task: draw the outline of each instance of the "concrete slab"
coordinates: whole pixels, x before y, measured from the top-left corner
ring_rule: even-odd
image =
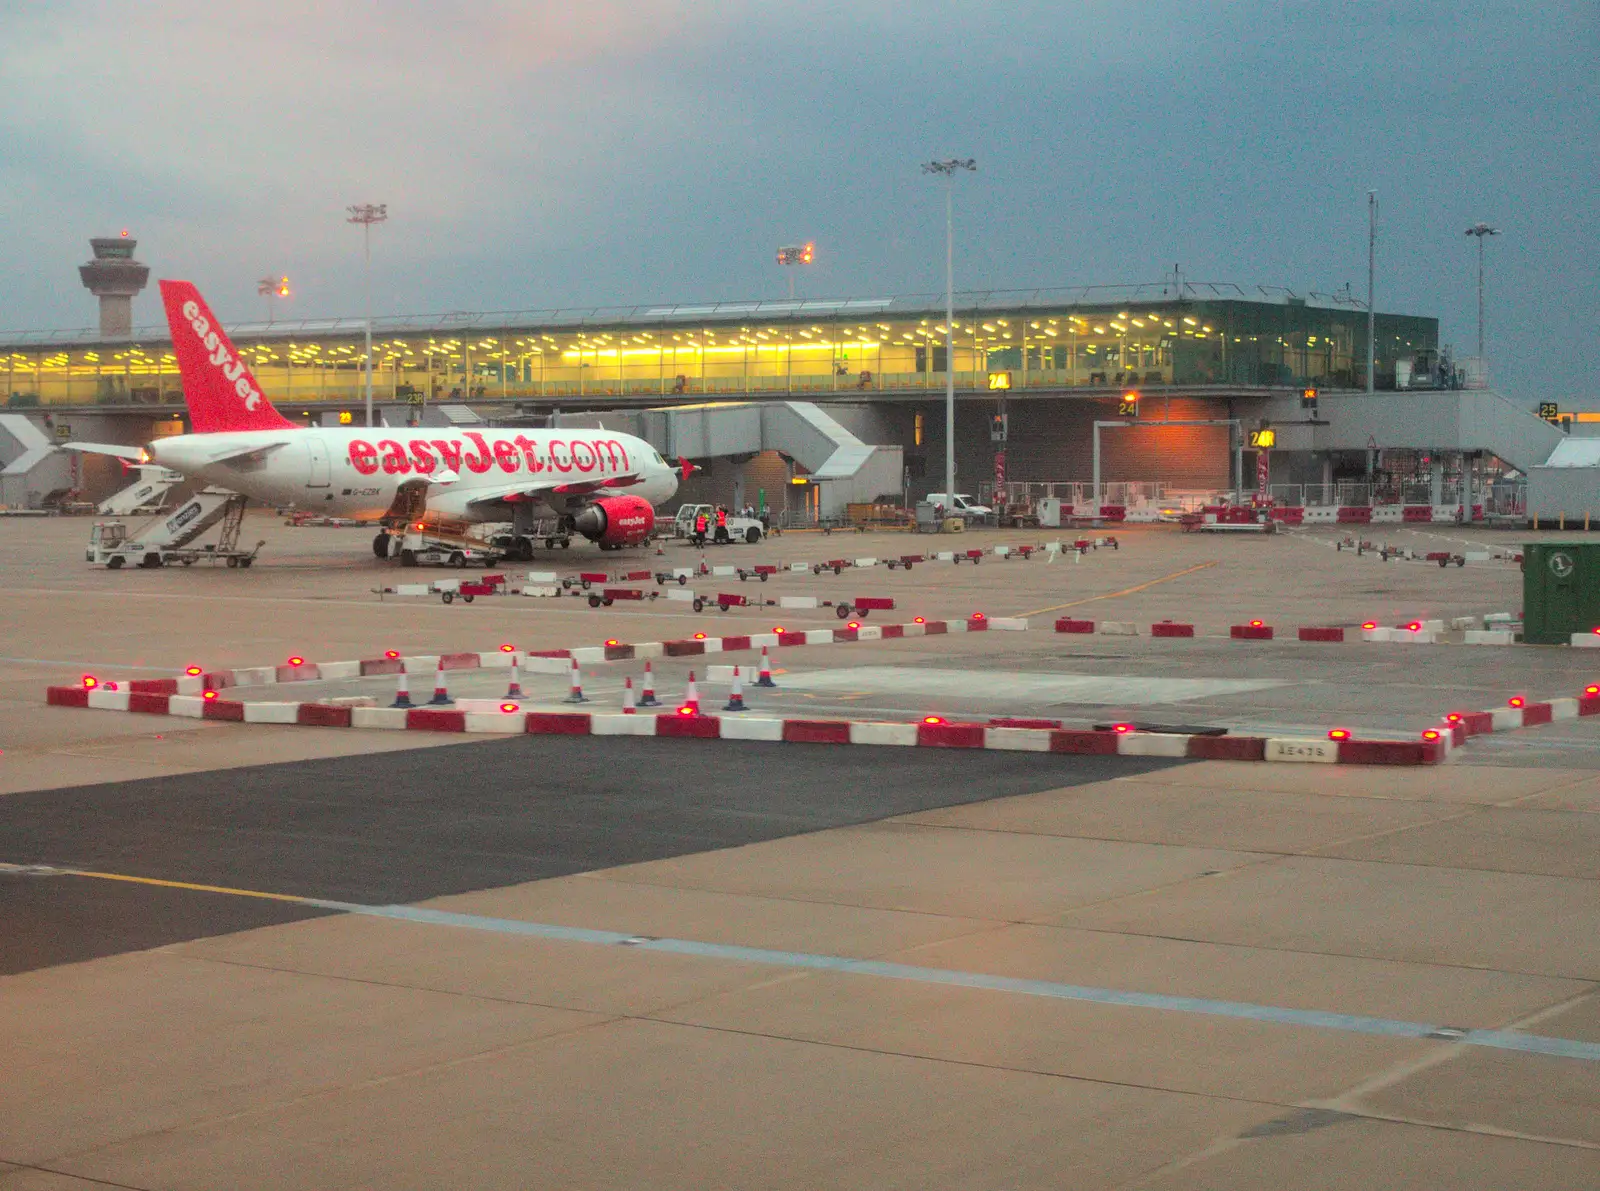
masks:
[[[611,880],[1001,920],[1025,920],[1060,914],[1070,907],[1135,893],[1258,862],[1256,855],[1236,851],[967,831],[899,823],[879,823],[722,851],[685,856],[610,870]],[[970,883],[970,874],[979,870],[992,876],[979,888]]]
[[[1204,761],[1153,775],[1147,780],[1176,786],[1391,799],[1406,799],[1491,805],[1569,786],[1590,773],[1552,768],[1521,769],[1480,767],[1465,770],[1454,765],[1407,768],[1388,767],[1267,765],[1236,762]]]
[[[1525,809],[1539,809],[1593,814],[1600,813],[1600,777],[1587,776],[1571,784],[1539,793],[1518,803],[1519,807]]]
[[[1396,863],[1600,879],[1600,816],[1556,810],[1488,808],[1445,821],[1417,826],[1376,837],[1330,843],[1317,850],[1328,855]]]
[[[943,669],[919,666],[850,666],[836,669],[790,675],[784,685],[806,691],[862,691],[887,694],[912,694],[953,699],[1016,700],[1026,704],[1131,705],[1168,704],[1214,696],[1266,690],[1285,685],[1282,681],[1267,679],[1142,678],[1111,674],[1028,673],[1007,669],[1004,673]]]
[[[275,1105],[245,1119],[209,1121],[180,1132],[153,1135],[74,1157],[62,1165],[76,1172],[139,1186],[199,1185],[314,1191],[358,1181],[374,1186],[448,1186],[468,1191],[509,1187],[794,1187],[983,1189],[1058,1188],[1065,1169],[1079,1188],[1109,1188],[1224,1134],[1239,1133],[1274,1113],[1269,1107],[726,1033],[658,1022],[623,1021],[299,1102]]]
[[[1225,876],[1064,912],[1051,920],[1054,924],[1245,945],[1468,967],[1483,967],[1587,980],[1600,979],[1600,906],[1592,883],[1571,878],[1390,865],[1335,859],[1292,857],[1242,868]]]

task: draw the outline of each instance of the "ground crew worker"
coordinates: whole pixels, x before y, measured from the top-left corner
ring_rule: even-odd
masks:
[[[696,513],[694,524],[694,539],[697,546],[702,548],[705,544],[708,526],[708,519],[705,512],[702,510]]]
[[[727,511],[725,507],[719,505],[716,510],[716,541],[725,543],[729,540],[727,528]]]

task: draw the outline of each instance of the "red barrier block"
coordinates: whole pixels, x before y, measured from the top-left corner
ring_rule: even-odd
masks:
[[[715,739],[720,738],[720,717],[683,715],[675,713],[664,713],[656,715],[656,735],[660,737]]]
[[[586,713],[529,712],[525,716],[524,733],[533,734],[588,735],[592,732],[591,714]]]
[[[1337,743],[1339,764],[1404,765],[1409,766],[1431,764],[1441,759],[1444,747],[1442,742],[1363,740],[1342,740]]]
[[[1093,634],[1095,630],[1095,622],[1091,620],[1083,620],[1067,618],[1056,619],[1055,626],[1055,632],[1062,633]]]
[[[1346,524],[1371,524],[1372,508],[1365,506],[1342,506],[1337,509],[1336,518],[1337,523]]]
[[[917,724],[917,745],[927,747],[964,748],[982,748],[984,744],[984,725],[964,723],[945,723],[931,724],[923,722]]]
[[[1579,696],[1578,701],[1578,713],[1580,717],[1600,714],[1600,696]]]
[[[740,651],[751,649],[751,639],[749,635],[726,636],[721,639],[723,652]]]
[[[881,635],[882,639],[903,639],[904,635],[904,625],[882,625]]]
[[[244,702],[218,699],[204,700],[202,704],[202,719],[235,722],[244,722]]]
[[[1062,730],[1051,732],[1049,751],[1053,753],[1071,754],[1115,755],[1118,751],[1117,733],[1085,730]]]
[[[966,625],[966,632],[976,632],[987,631],[989,628],[989,623],[986,617],[976,616],[967,618]]]
[[[1345,630],[1341,627],[1325,627],[1303,626],[1298,629],[1298,639],[1303,642],[1337,642],[1341,643],[1345,641]]]
[[[1264,761],[1265,740],[1261,738],[1222,736],[1206,736],[1194,735],[1188,739],[1187,755],[1194,759],[1248,761]]]
[[[604,646],[605,652],[604,656],[607,661],[630,660],[635,657],[635,647],[630,644],[620,644]]]
[[[458,732],[465,732],[465,713],[461,711],[441,708],[412,708],[407,711],[405,728],[415,730]]]
[[[704,641],[700,640],[688,639],[684,640],[668,641],[663,643],[663,651],[665,656],[673,657],[701,655],[705,653]]]
[[[275,667],[275,679],[277,683],[284,684],[302,681],[316,681],[320,679],[320,673],[316,664],[303,662],[299,665],[286,664]]]
[[[462,652],[441,655],[439,663],[441,670],[479,669],[482,663],[477,652]]]
[[[169,695],[178,693],[176,678],[155,679],[132,680],[128,683],[128,687],[131,692]]]
[[[786,742],[803,743],[850,744],[850,725],[848,721],[825,721],[786,719],[783,723],[783,734],[782,739]]]
[[[338,706],[310,703],[301,703],[297,710],[297,723],[306,726],[350,727],[352,720],[352,709],[347,706]]]
[[[1469,712],[1463,714],[1462,724],[1470,735],[1487,734],[1493,732],[1493,718],[1490,712]]]
[[[1301,507],[1275,507],[1269,511],[1269,519],[1290,525],[1298,526],[1303,524],[1305,509]]]
[[[397,674],[404,668],[402,658],[384,658],[363,660],[359,663],[361,676]]]
[[[202,690],[222,690],[236,686],[232,670],[230,670],[208,673],[202,676]]]
[[[1061,721],[1052,719],[1016,717],[1001,717],[989,719],[988,727],[1001,728],[1012,728],[1057,730],[1061,728]]]
[[[1102,505],[1100,509],[1100,515],[1102,519],[1114,522],[1121,522],[1125,520],[1126,514],[1126,506]]]
[[[1432,521],[1432,506],[1415,506],[1403,506],[1402,513],[1402,520],[1407,523]]]
[[[806,643],[804,631],[787,631],[778,634],[778,646],[801,646]]]
[[[948,630],[947,624],[943,621],[926,621],[924,624],[924,635],[936,635],[947,634]]]
[[[132,712],[163,715],[168,714],[170,694],[134,691],[130,693],[128,710]]]
[[[1552,719],[1552,708],[1550,704],[1545,702],[1530,702],[1523,705],[1523,727],[1550,723]]]
[[[47,704],[53,706],[88,708],[88,690],[81,686],[52,686],[47,688]]]
[[[1172,638],[1192,638],[1196,635],[1194,625],[1167,621],[1153,624],[1151,626],[1150,633],[1151,637]]]
[[[1246,625],[1235,625],[1230,627],[1230,638],[1238,640],[1272,640],[1274,636],[1273,626],[1263,625]]]

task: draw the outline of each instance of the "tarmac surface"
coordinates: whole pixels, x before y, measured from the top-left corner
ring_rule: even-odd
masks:
[[[679,605],[591,610],[580,600],[378,601],[371,587],[438,576],[378,564],[362,531],[291,529],[257,515],[243,536],[270,540],[254,569],[105,572],[81,563],[85,521],[0,521],[9,627],[0,666],[0,866],[0,1070],[0,1188],[605,1187],[1578,1188],[1600,1183],[1600,745],[1592,719],[1473,739],[1447,766],[1406,770],[660,740],[455,737],[158,719],[42,706],[43,686],[90,672],[128,677],[309,658],[588,644],[770,629],[778,609],[687,615]],[[896,596],[896,618],[1029,614],[1033,631],[779,650],[779,692],[760,692],[757,714],[1047,714],[1084,722],[1130,714],[1247,728],[1348,726],[1406,736],[1447,710],[1574,693],[1596,677],[1600,655],[1559,648],[1230,643],[1226,626],[1259,617],[1281,628],[1519,610],[1516,566],[1388,563],[1331,549],[1334,533],[1219,540],[1158,527],[1119,533],[1122,548],[1069,559],[696,582],[709,591]],[[709,563],[895,555],[934,548],[930,538],[789,535],[708,554]],[[1196,642],[1038,632],[1065,610],[1100,620],[1196,622]],[[1388,540],[1435,550],[1453,531],[1394,529]],[[626,671],[606,666],[585,677],[598,705]],[[1018,545],[1058,534],[989,532],[964,543]],[[833,626],[832,613],[782,610],[785,627]],[[562,566],[637,565],[628,557],[578,554]],[[671,546],[649,565],[689,565],[697,556]],[[687,673],[660,665],[663,698]]]

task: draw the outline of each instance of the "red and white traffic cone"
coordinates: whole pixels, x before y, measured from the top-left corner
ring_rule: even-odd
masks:
[[[429,705],[448,705],[453,702],[448,690],[441,659],[436,659],[435,680],[435,687],[433,697],[429,700]]]
[[[689,673],[685,699],[681,710],[697,717],[701,713],[696,681],[692,669]]]
[[[398,673],[397,691],[395,700],[391,706],[395,708],[410,708],[415,706],[409,696],[408,675],[403,663]]]
[[[635,701],[632,677],[627,675],[623,691],[622,714],[631,715],[635,714]]]
[[[648,659],[645,664],[645,669],[642,684],[642,692],[639,702],[640,707],[656,707],[661,705],[656,696],[654,688],[652,664]]]
[[[729,701],[722,709],[726,712],[741,712],[746,710],[742,692],[742,685],[740,667],[736,665],[733,672]]]
[[[703,553],[700,558],[699,565],[698,574],[702,576],[710,575],[710,570]]]
[[[509,684],[505,698],[509,700],[522,700],[524,696],[520,683],[520,670],[516,654],[512,654]]]
[[[582,690],[581,669],[574,658],[570,663],[569,680],[569,696],[563,701],[570,704],[578,704],[588,701]]]
[[[765,688],[773,688],[777,685],[772,678],[768,648],[763,645],[762,650],[758,677],[754,685]]]

